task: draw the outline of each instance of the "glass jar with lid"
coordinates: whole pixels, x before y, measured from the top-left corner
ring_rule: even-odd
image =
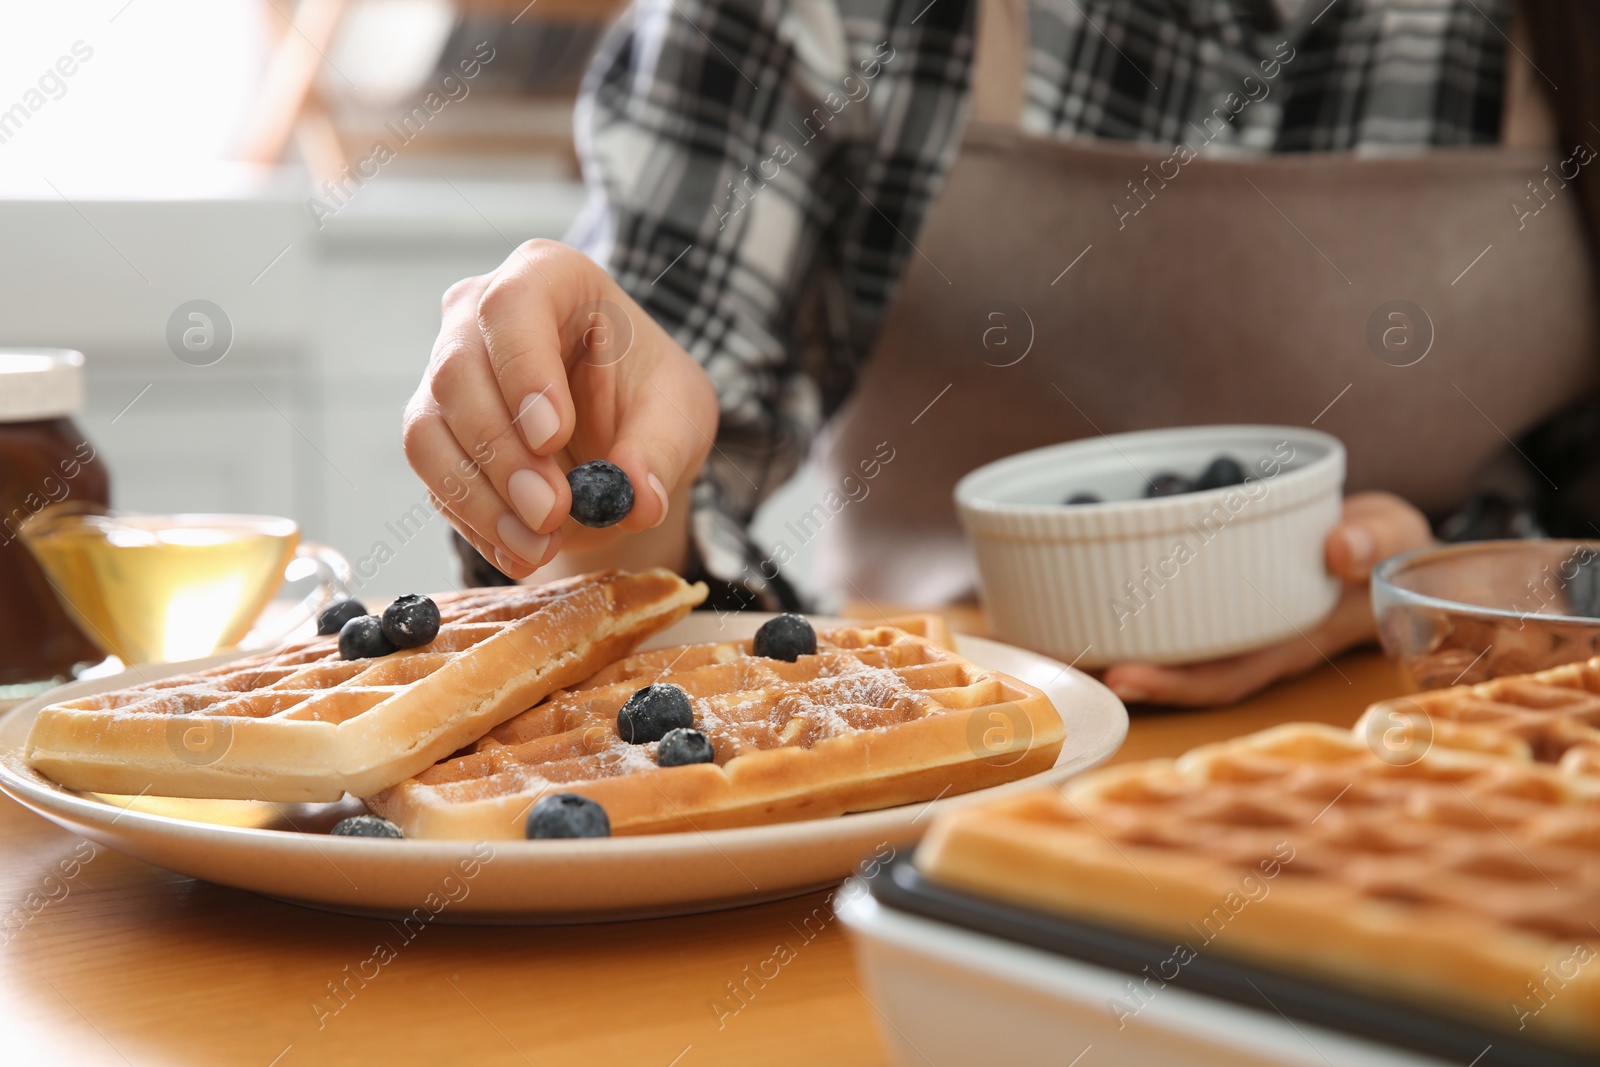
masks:
[[[83,354],[63,349],[0,348],[0,700],[17,697],[69,676],[75,663],[98,661],[104,656],[70,619],[18,534],[21,525],[47,506],[69,500],[100,507],[109,505],[109,476],[105,464],[71,418],[82,409],[84,397]]]

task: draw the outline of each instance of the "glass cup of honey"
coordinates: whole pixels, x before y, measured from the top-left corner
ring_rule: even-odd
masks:
[[[172,662],[203,657],[236,646],[245,638],[286,579],[318,578],[318,587],[291,616],[297,624],[336,597],[349,595],[350,566],[333,548],[301,541],[296,522],[282,517],[224,514],[135,515],[118,513],[90,505],[65,503],[46,508],[22,524],[19,533],[66,609],[90,640],[125,664]]]

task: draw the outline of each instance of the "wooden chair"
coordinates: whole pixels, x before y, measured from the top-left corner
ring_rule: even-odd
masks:
[[[328,103],[316,87],[316,77],[352,6],[349,0],[298,0],[290,12],[271,0],[263,0],[268,20],[280,29],[237,155],[243,161],[261,164],[281,163],[292,142],[298,146],[315,181],[339,177],[350,164],[350,156]],[[625,0],[459,0],[455,6],[461,15],[500,17],[512,25],[528,17],[545,22],[570,22],[597,25],[607,22],[626,7]],[[570,153],[570,138],[541,134],[524,138],[523,148],[531,154],[553,151]]]

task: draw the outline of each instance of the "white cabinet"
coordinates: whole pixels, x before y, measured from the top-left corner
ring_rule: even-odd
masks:
[[[568,183],[405,179],[373,182],[319,230],[291,178],[271,176],[248,190],[170,201],[128,199],[0,199],[0,345],[50,345],[82,349],[89,360],[89,405],[80,423],[111,465],[116,506],[131,510],[256,512],[294,516],[309,538],[333,544],[355,563],[391,556],[361,588],[372,596],[449,589],[457,576],[443,520],[426,521],[426,495],[400,451],[400,415],[424,368],[439,321],[439,296],[452,281],[497,266],[516,239],[561,236],[579,206],[582,190]],[[167,348],[167,320],[176,307],[197,298],[220,306],[233,326],[232,348],[208,367],[183,363]]]

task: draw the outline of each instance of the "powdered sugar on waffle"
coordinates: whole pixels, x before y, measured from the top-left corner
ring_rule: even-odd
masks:
[[[695,728],[711,737],[721,763],[749,747],[760,749],[789,745],[807,747],[824,740],[869,730],[886,729],[938,705],[917,693],[894,669],[870,665],[845,650],[823,648],[812,665],[814,676],[803,683],[784,683],[764,659],[743,654],[709,656],[713,662],[739,662],[738,691],[691,697]],[[631,744],[617,735],[611,720],[610,699],[599,702],[605,711],[599,719],[590,707],[577,713],[587,726],[568,719],[567,736],[582,737],[583,755],[530,764],[517,758],[515,743],[495,755],[498,772],[507,773],[523,788],[539,788],[592,775],[604,779],[655,770],[657,743]],[[579,700],[588,691],[580,689],[551,699]],[[616,684],[631,689],[636,680]],[[650,672],[654,677],[665,677],[667,672]]]
[[[848,656],[840,656],[828,662],[817,680],[805,686],[801,692],[784,697],[775,704],[768,718],[772,728],[781,737],[792,731],[795,719],[803,720],[806,740],[814,742],[859,731],[862,726],[847,719],[840,710],[845,708],[899,710],[902,701],[913,699],[914,691],[898,674],[888,668],[869,666]],[[877,723],[872,728],[880,729],[890,724],[891,720]]]
[[[622,740],[620,736],[615,736],[607,746],[598,753],[599,763],[607,775],[623,775],[656,769],[655,750],[657,744],[643,745],[633,744]]]

